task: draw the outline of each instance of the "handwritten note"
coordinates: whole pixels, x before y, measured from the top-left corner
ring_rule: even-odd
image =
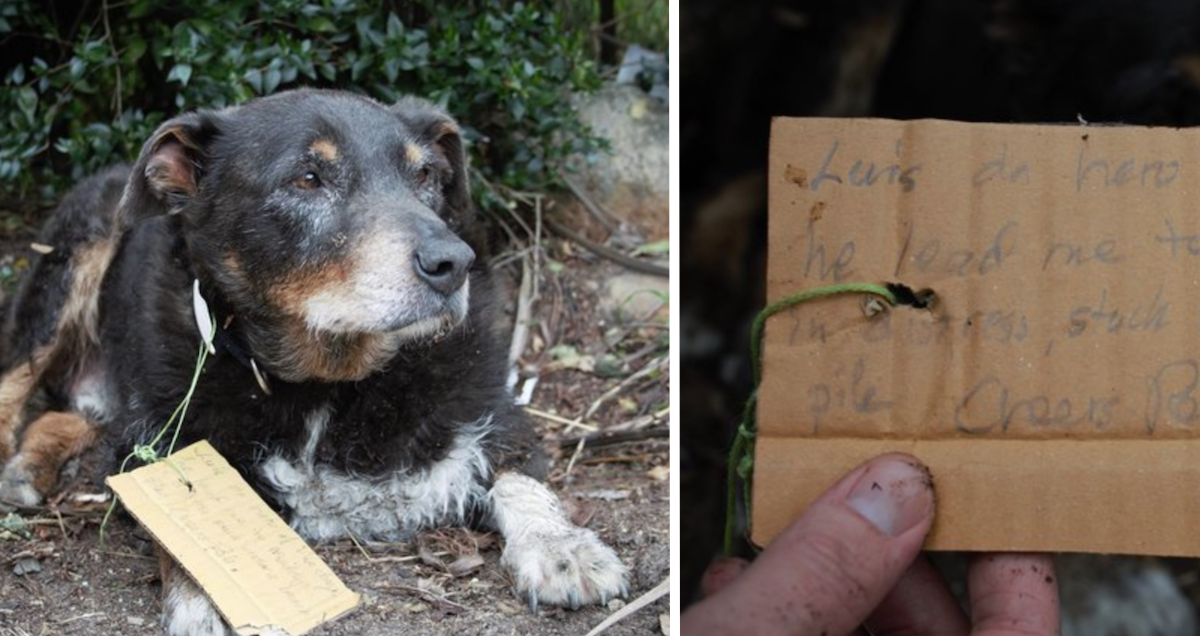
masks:
[[[1130,127],[1022,126],[870,120],[777,119],[771,135],[769,299],[838,281],[894,282],[935,292],[937,302],[929,309],[902,307],[868,318],[857,298],[843,297],[806,304],[768,323],[759,406],[754,538],[764,543],[841,473],[877,451],[904,450],[932,462],[939,490],[939,518],[929,545],[935,548],[1085,550],[1200,555],[1200,534],[1164,533],[1156,519],[1195,528],[1200,521],[1200,341],[1200,131]]]
[[[207,442],[200,442],[172,455],[169,459],[106,480],[127,508],[198,583],[239,635],[285,633],[294,636],[304,633],[357,607],[359,599],[291,528],[261,500],[243,479]]]

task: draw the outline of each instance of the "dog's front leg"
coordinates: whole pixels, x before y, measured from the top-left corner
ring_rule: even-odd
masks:
[[[162,585],[162,624],[164,632],[167,636],[237,636],[228,627],[215,607],[199,587],[165,550],[158,547]]]
[[[578,607],[582,604],[602,603],[627,593],[627,570],[615,553],[592,530],[575,526],[566,516],[556,495],[541,482],[521,474],[505,472],[498,475],[489,494],[493,519],[505,541],[501,562],[513,572],[518,592],[527,598],[533,610],[540,603]]]

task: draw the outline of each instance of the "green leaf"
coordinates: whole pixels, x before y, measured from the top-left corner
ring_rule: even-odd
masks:
[[[72,57],[68,64],[68,69],[71,80],[77,80],[83,76],[86,70],[86,65],[84,61],[78,57]]]
[[[182,85],[186,87],[192,74],[192,66],[189,64],[176,64],[171,70],[167,77],[167,81],[176,80]]]
[[[38,96],[32,87],[24,87],[17,92],[17,104],[19,109],[24,115],[29,124],[34,124],[38,102]]]
[[[245,73],[244,78],[247,83],[253,88],[256,94],[260,95],[264,95],[263,86],[263,77],[261,71],[257,69],[251,69]]]
[[[130,66],[136,64],[143,56],[147,49],[147,45],[146,41],[140,38],[134,38],[128,45],[123,53],[123,63]]]
[[[354,62],[351,69],[351,81],[357,81],[362,73],[374,63],[374,56],[367,54],[369,55],[364,55]]]
[[[475,70],[481,70],[484,66],[484,61],[480,58],[476,56],[469,56],[466,60],[469,67]]]
[[[389,82],[395,82],[398,77],[402,60],[397,57],[391,57],[384,62],[384,72]]]
[[[389,12],[386,29],[387,38],[393,40],[397,39],[403,35],[404,30],[404,26],[401,20],[395,13]]]
[[[325,16],[319,16],[312,19],[308,22],[308,27],[313,31],[319,33],[328,33],[336,31],[336,26],[332,20]]]
[[[136,19],[141,18],[153,12],[157,4],[154,0],[139,0],[134,3],[129,13],[129,19]]]
[[[273,93],[280,84],[282,77],[280,70],[276,68],[271,68],[267,70],[264,79],[263,86],[265,94]]]
[[[669,254],[670,250],[670,245],[668,240],[662,240],[644,244],[639,246],[632,251],[631,255],[635,256],[642,255],[656,255]]]

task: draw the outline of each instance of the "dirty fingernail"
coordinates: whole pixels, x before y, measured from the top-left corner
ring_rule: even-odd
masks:
[[[931,516],[933,511],[933,486],[930,474],[926,467],[910,457],[890,456],[878,459],[871,464],[848,495],[847,504],[881,531],[890,536],[897,536],[912,528]]]
[[[748,566],[747,561],[736,558],[723,558],[711,564],[704,573],[701,582],[702,594],[706,597],[714,594],[730,584],[740,576]]]

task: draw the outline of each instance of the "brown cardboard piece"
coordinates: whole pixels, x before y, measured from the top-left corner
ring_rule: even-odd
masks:
[[[1006,125],[838,119],[776,119],[770,153],[768,300],[835,282],[893,282],[936,292],[938,303],[930,310],[902,307],[868,318],[860,295],[838,296],[810,302],[769,319],[765,337],[754,478],[752,539],[765,545],[830,484],[862,461],[885,451],[911,452],[932,467],[939,510],[926,546],[932,549],[1078,551],[1200,556],[1200,130],[1127,127]]]
[[[204,440],[175,453],[166,460],[106,479],[124,505],[204,590],[238,635],[299,636],[356,608],[360,596],[349,590],[311,548],[259,498],[240,475]]]

